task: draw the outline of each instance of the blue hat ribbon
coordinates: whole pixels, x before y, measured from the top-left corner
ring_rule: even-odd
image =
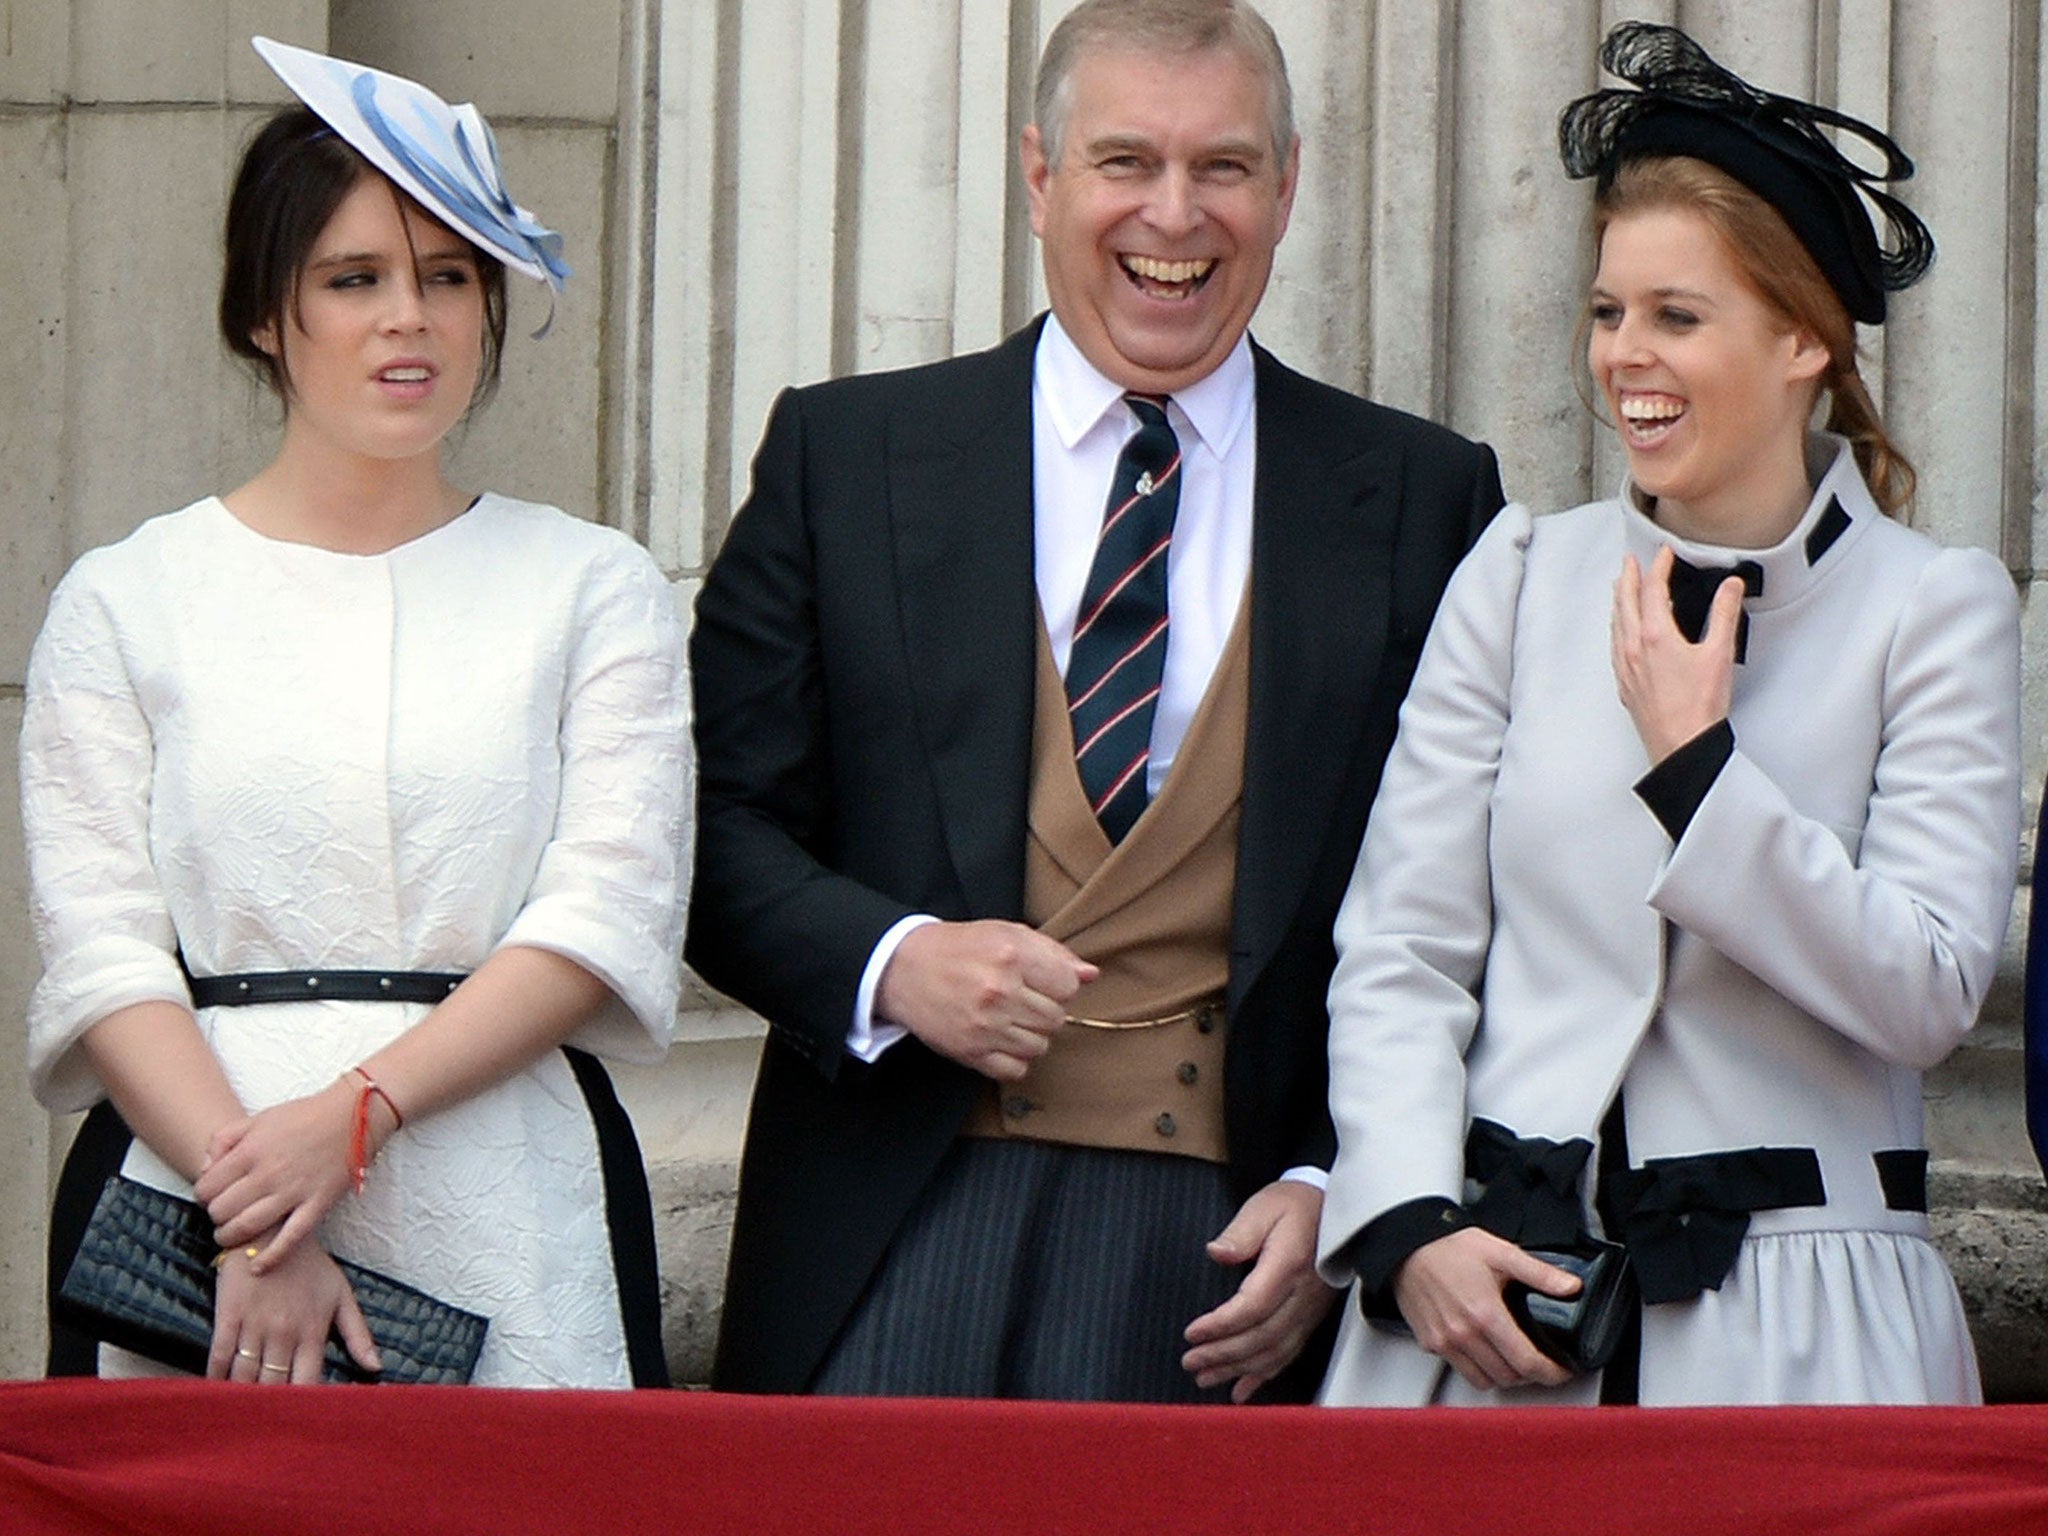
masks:
[[[545,271],[551,286],[559,291],[571,270],[562,258],[562,238],[515,204],[506,193],[496,143],[487,124],[475,113],[459,121],[452,145],[462,162],[457,167],[418,142],[386,114],[376,100],[377,79],[367,71],[355,75],[351,87],[354,103],[379,141],[404,168],[474,230],[513,251],[524,253]],[[481,132],[481,146],[471,142],[471,129]]]

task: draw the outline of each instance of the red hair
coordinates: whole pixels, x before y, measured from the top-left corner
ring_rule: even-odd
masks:
[[[1704,161],[1680,156],[1644,156],[1625,160],[1595,200],[1595,248],[1614,219],[1651,210],[1684,210],[1700,215],[1720,236],[1749,285],[1792,331],[1808,331],[1824,345],[1830,359],[1817,384],[1831,396],[1826,429],[1847,439],[1875,502],[1887,515],[1899,516],[1912,500],[1917,479],[1912,465],[1888,434],[1858,369],[1854,321],[1804,245],[1770,204],[1739,181]]]

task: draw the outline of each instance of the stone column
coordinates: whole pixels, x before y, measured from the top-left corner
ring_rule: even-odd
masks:
[[[1300,198],[1255,333],[1307,371],[1486,438],[1500,451],[1510,494],[1547,509],[1610,491],[1622,471],[1614,435],[1584,412],[1570,381],[1575,324],[1590,271],[1587,186],[1563,180],[1553,130],[1563,101],[1598,84],[1598,40],[1624,16],[1680,23],[1722,61],[1768,88],[1816,97],[1895,130],[1921,162],[1910,198],[1934,224],[1943,255],[1929,284],[1900,300],[1891,334],[1865,333],[1866,369],[1923,473],[1922,523],[1941,538],[2000,550],[2023,585],[2030,582],[2043,435],[2033,382],[2040,353],[2041,24],[2032,0],[1953,6],[1918,0],[1569,0],[1538,8],[1487,0],[1264,0],[1291,62],[1305,156]],[[767,404],[781,384],[931,358],[989,342],[1044,302],[1013,163],[1036,54],[1065,0],[670,0],[659,4],[662,38],[651,362],[652,543],[679,573],[702,569],[738,499]],[[2015,947],[1976,1040],[1929,1083],[1942,1226],[2002,1392],[2048,1391],[2048,1362],[2024,1343],[2041,1332],[2039,1180],[2019,1133]],[[2048,642],[2030,613],[2026,663],[2029,807],[2044,763]]]
[[[138,522],[244,475],[261,460],[263,428],[253,390],[239,380],[213,337],[213,313],[226,169],[262,108],[283,94],[246,42],[252,31],[318,47],[325,44],[325,5],[302,0],[30,0],[7,7],[7,45],[0,59],[0,180],[9,281],[0,287],[0,462],[7,464],[6,575],[0,586],[0,795],[0,1035],[8,1068],[0,1071],[0,1374],[39,1375],[45,1346],[43,1252],[50,1186],[71,1126],[53,1123],[30,1100],[22,1070],[25,1005],[38,967],[28,929],[15,767],[27,654],[53,586],[76,553],[124,535]]]
[[[1037,53],[1066,0],[67,0],[15,0],[0,63],[0,226],[16,259],[0,301],[0,448],[10,469],[0,607],[0,745],[12,763],[25,659],[51,585],[74,555],[258,466],[274,441],[275,408],[227,365],[210,331],[220,206],[239,145],[280,91],[245,44],[250,31],[335,49],[476,99],[497,123],[514,187],[565,234],[576,277],[545,343],[526,340],[547,309],[519,284],[503,394],[455,446],[456,473],[623,527],[646,540],[686,601],[728,523],[771,398],[781,386],[988,345],[1044,302],[1014,161]],[[1621,459],[1570,390],[1572,328],[1588,272],[1584,187],[1563,182],[1551,142],[1556,109],[1595,82],[1598,37],[1623,15],[1679,22],[1731,66],[1773,89],[1812,94],[1895,130],[1922,168],[1909,191],[1942,245],[1935,273],[1866,344],[1867,369],[1923,475],[1919,521],[1942,539],[1992,547],[2030,588],[2047,432],[2034,400],[2041,356],[2042,36],[2037,0],[1556,0],[1265,0],[1291,61],[1305,151],[1301,198],[1255,333],[1306,370],[1494,442],[1512,494],[1549,508],[1612,488]],[[2016,942],[1974,1042],[1929,1081],[1941,1224],[2002,1391],[2045,1392],[2047,1202],[2019,1131]],[[759,1024],[698,994],[670,1066],[620,1078],[655,1167],[675,1364],[700,1378],[708,1358],[735,1156]],[[41,1248],[51,1131],[14,1073],[0,1078],[0,1372],[32,1371],[41,1354]],[[10,772],[0,840],[0,1013],[16,1044],[33,971]],[[2025,701],[2029,816],[2048,760],[2048,621],[2028,605]]]

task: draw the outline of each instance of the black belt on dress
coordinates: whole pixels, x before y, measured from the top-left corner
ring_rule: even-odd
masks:
[[[1808,1147],[1761,1147],[1649,1160],[1641,1167],[1629,1167],[1619,1125],[1611,1114],[1602,1141],[1617,1141],[1602,1158],[1600,1204],[1609,1239],[1626,1243],[1638,1275],[1645,1304],[1686,1300],[1721,1285],[1733,1267],[1753,1211],[1828,1204],[1817,1152]],[[1568,1248],[1586,1229],[1577,1191],[1592,1145],[1581,1137],[1562,1142],[1517,1135],[1495,1122],[1475,1117],[1468,1134],[1465,1171],[1485,1188],[1468,1209],[1477,1225],[1527,1248]],[[1871,1154],[1887,1209],[1926,1213],[1928,1153],[1923,1149],[1886,1149]]]
[[[1753,1211],[1827,1204],[1818,1156],[1812,1148],[1760,1147],[1699,1155],[1657,1159],[1614,1173],[1609,1194],[1637,1271],[1645,1304],[1686,1300],[1720,1286],[1733,1267]]]
[[[1634,1261],[1645,1304],[1692,1299],[1706,1289],[1718,1289],[1734,1265],[1753,1211],[1828,1204],[1817,1152],[1805,1147],[1759,1147],[1708,1154],[1649,1160],[1642,1166],[1607,1173],[1608,1199],[1603,1202],[1603,1217],[1618,1227]],[[1887,1209],[1923,1213],[1928,1210],[1926,1149],[1881,1149],[1871,1154]]]
[[[1894,1210],[1925,1213],[1929,1210],[1927,1183],[1929,1152],[1923,1148],[1902,1148],[1876,1151],[1872,1154],[1887,1208]]]
[[[185,972],[195,1009],[316,1000],[371,1001],[433,1004],[441,1002],[467,978],[466,973],[360,970],[313,970],[239,973],[201,977]]]

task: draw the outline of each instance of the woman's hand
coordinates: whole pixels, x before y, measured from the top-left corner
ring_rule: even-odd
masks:
[[[252,1243],[259,1235],[276,1229],[252,1264],[258,1274],[274,1269],[288,1257],[349,1188],[351,1177],[351,1132],[360,1085],[346,1076],[323,1091],[227,1123],[213,1136],[195,1192],[216,1224],[216,1241],[230,1248]],[[375,1094],[370,1095],[368,1157],[372,1157],[395,1125],[390,1108]]]
[[[1570,1380],[1571,1372],[1538,1351],[1508,1311],[1502,1295],[1507,1282],[1518,1281],[1553,1297],[1574,1295],[1582,1284],[1576,1276],[1532,1257],[1520,1248],[1480,1228],[1470,1227],[1433,1241],[1416,1250],[1395,1274],[1394,1298],[1420,1346],[1446,1360],[1475,1389],[1504,1388],[1527,1384],[1558,1386]]]
[[[396,1105],[376,1090],[368,1095],[366,1162],[372,1160],[398,1124],[398,1106],[412,1119],[483,1092],[558,1046],[612,995],[606,983],[572,960],[530,946],[508,945],[495,952],[423,1019],[359,1065],[395,1095]],[[254,1264],[259,1272],[278,1264],[307,1237],[350,1185],[352,1120],[364,1080],[353,1071],[323,1091],[220,1125],[194,1188],[216,1224],[216,1241],[239,1247],[276,1227]]]
[[[1669,579],[1675,556],[1668,544],[1658,550],[1646,577],[1632,554],[1626,557],[1615,587],[1611,635],[1612,661],[1620,699],[1631,717],[1653,766],[1728,715],[1732,700],[1735,639],[1745,590],[1741,579],[1730,575],[1717,589],[1700,643],[1689,642],[1674,622]]]
[[[257,1275],[245,1249],[229,1249],[222,1263],[216,1290],[214,1333],[206,1371],[209,1378],[268,1384],[320,1382],[326,1345],[330,1332],[338,1331],[351,1357],[367,1371],[381,1370],[380,1358],[350,1286],[332,1259],[315,1243],[304,1243],[271,1264],[269,1272]],[[274,1251],[276,1237],[266,1247]]]

